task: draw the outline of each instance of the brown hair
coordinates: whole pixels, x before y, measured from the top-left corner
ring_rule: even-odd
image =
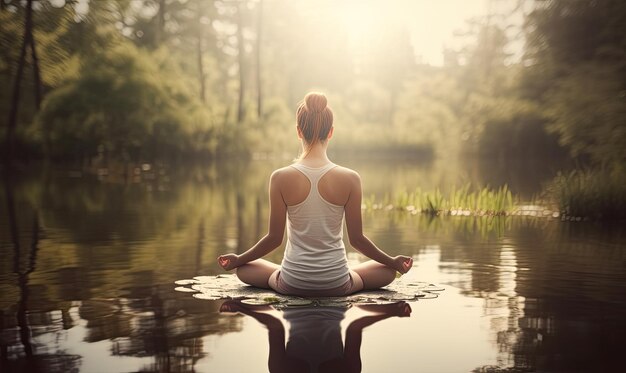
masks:
[[[327,140],[329,134],[333,123],[333,114],[331,109],[327,105],[327,99],[323,93],[312,92],[305,95],[304,99],[300,104],[296,112],[297,126],[303,137],[304,145],[304,152],[300,155],[299,159],[303,159],[310,151],[315,144]]]

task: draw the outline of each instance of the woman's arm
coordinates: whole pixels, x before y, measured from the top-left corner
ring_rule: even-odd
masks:
[[[355,171],[350,177],[350,194],[347,202],[345,206],[345,217],[350,244],[357,250],[368,257],[382,264],[395,269],[401,273],[405,273],[411,268],[412,262],[411,258],[404,256],[391,257],[379,248],[363,234],[362,225],[361,207],[362,195],[361,178]]]
[[[258,306],[251,307],[243,304],[239,301],[231,300],[226,300],[220,308],[220,312],[240,312],[253,318],[265,326],[268,331],[269,339],[269,354],[268,365],[271,372],[286,372],[290,371],[287,366],[288,362],[285,349],[285,332],[284,327],[278,318],[266,313],[256,311],[257,309],[260,311],[272,310],[269,306],[262,308]]]
[[[360,350],[362,339],[362,333],[363,329],[377,322],[394,316],[403,317],[410,317],[411,312],[411,308],[409,304],[404,302],[394,304],[376,305],[356,305],[362,310],[375,313],[374,315],[362,317],[351,322],[346,329],[344,355],[348,364],[352,369],[349,371],[361,372],[361,365]]]
[[[270,211],[268,233],[262,238],[251,248],[241,255],[233,254],[229,254],[223,255],[218,258],[218,263],[227,271],[262,257],[266,255],[281,245],[283,239],[286,220],[286,215],[287,207],[283,199],[280,187],[280,171],[276,170],[270,177],[269,193]]]

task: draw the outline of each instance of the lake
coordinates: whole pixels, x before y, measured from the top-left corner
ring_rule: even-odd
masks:
[[[364,211],[364,232],[390,255],[413,255],[414,267],[405,277],[445,287],[438,298],[403,303],[401,312],[391,306],[375,310],[359,307],[336,309],[304,307],[295,311],[264,310],[264,316],[227,312],[224,301],[201,300],[175,290],[174,280],[224,273],[214,261],[222,253],[244,251],[267,231],[267,183],[272,169],[289,162],[282,160],[256,160],[249,163],[221,163],[192,167],[147,165],[129,177],[86,175],[76,170],[35,167],[2,180],[3,196],[0,211],[0,346],[2,371],[45,372],[129,372],[144,371],[265,372],[285,355],[284,345],[294,355],[304,345],[310,364],[322,366],[326,358],[346,355],[358,360],[362,372],[427,372],[624,371],[623,345],[626,334],[626,238],[622,225],[529,217],[487,218],[461,217],[431,217],[398,211]],[[532,198],[557,169],[540,162],[516,165],[474,161],[379,161],[349,159],[336,161],[361,172],[365,194],[380,197],[419,187],[426,190],[470,183],[495,186],[506,184],[524,199]],[[366,259],[350,248],[347,259],[354,264]],[[277,262],[283,257],[281,247],[267,257]]]

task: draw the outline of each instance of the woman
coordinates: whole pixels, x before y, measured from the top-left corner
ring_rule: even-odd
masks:
[[[294,164],[274,171],[271,176],[269,189],[270,217],[268,234],[249,250],[240,255],[228,254],[218,257],[218,263],[226,270],[237,269],[237,275],[242,282],[261,288],[270,288],[282,294],[304,296],[343,296],[363,290],[375,289],[389,284],[394,280],[396,272],[405,273],[412,267],[412,258],[405,256],[391,257],[377,247],[363,234],[361,212],[362,188],[359,174],[352,170],[333,164],[327,156],[327,148],[333,133],[333,115],[325,96],[319,93],[308,93],[297,109],[297,133],[302,145],[302,154]],[[347,264],[342,227],[344,214],[350,243],[354,248],[371,259],[350,269]],[[281,246],[286,222],[288,226],[287,242],[284,257],[280,266],[260,258]]]

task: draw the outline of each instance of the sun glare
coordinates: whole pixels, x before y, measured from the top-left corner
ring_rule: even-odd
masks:
[[[455,42],[454,37],[455,32],[464,28],[467,20],[474,17],[483,16],[488,9],[488,0],[440,0],[436,1],[416,0],[391,0],[387,1],[375,0],[346,0],[328,3],[329,7],[328,12],[336,15],[338,21],[348,33],[353,52],[357,53],[364,48],[381,33],[386,31],[390,28],[403,29],[411,36],[411,42],[416,58],[421,62],[440,66],[443,62],[443,48],[454,46]]]
[[[341,3],[338,13],[340,21],[346,29],[352,45],[358,47],[362,45],[366,40],[370,39],[377,30],[377,17],[381,16],[377,13],[375,8],[378,3],[370,1],[346,1]]]

